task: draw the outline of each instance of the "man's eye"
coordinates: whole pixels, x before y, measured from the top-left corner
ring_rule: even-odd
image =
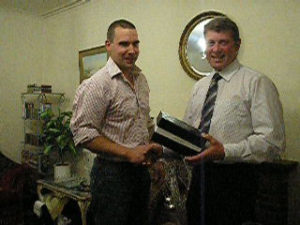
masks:
[[[214,44],[214,42],[208,42],[207,45],[208,47],[212,47]]]
[[[120,44],[119,42],[120,46],[125,47],[129,46],[129,43],[125,42],[120,42]]]
[[[221,40],[220,45],[225,46],[228,44],[228,41],[222,41]]]

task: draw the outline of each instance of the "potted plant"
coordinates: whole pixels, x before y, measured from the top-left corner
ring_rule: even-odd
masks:
[[[54,152],[58,155],[58,159],[54,166],[54,178],[56,181],[67,178],[71,176],[70,164],[65,161],[65,155],[67,151],[74,155],[77,155],[77,150],[74,143],[72,133],[70,129],[70,120],[72,115],[72,111],[61,112],[59,108],[59,110],[57,117],[50,108],[49,109],[43,112],[42,112],[40,118],[44,121],[42,131],[42,142],[44,146],[44,154],[49,154],[50,152]]]

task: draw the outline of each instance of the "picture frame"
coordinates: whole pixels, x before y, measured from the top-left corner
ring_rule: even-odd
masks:
[[[90,77],[105,65],[108,59],[108,55],[104,44],[101,46],[79,51],[79,59],[80,79],[80,84],[84,80]]]

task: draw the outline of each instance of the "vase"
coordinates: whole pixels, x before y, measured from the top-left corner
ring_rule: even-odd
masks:
[[[54,181],[56,182],[60,182],[65,180],[71,177],[71,167],[69,163],[66,163],[62,164],[55,164],[54,167]]]

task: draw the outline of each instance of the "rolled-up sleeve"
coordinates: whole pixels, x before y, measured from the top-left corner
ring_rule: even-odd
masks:
[[[70,123],[70,127],[73,134],[73,138],[76,145],[85,143],[92,140],[97,137],[101,135],[101,129],[107,106],[108,102],[108,95],[107,90],[104,85],[99,85],[99,83],[92,82],[91,80],[87,80],[86,82],[82,83],[77,90],[74,99],[72,111],[73,111],[73,115]]]

